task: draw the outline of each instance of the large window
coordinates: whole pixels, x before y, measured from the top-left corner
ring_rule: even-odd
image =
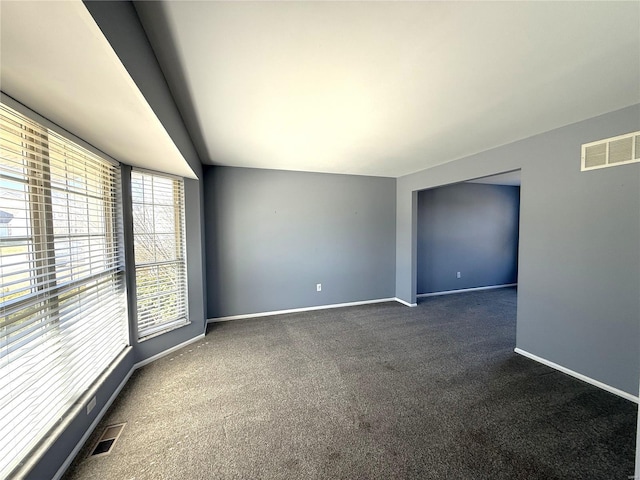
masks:
[[[119,167],[97,156],[5,106],[0,104],[0,433],[0,479],[9,476],[19,463],[47,434],[119,355],[128,343],[123,266],[119,228]]]
[[[178,327],[188,323],[185,241],[183,180],[138,170],[132,170],[131,184],[134,230],[134,242],[136,273],[137,326],[139,339],[144,339]]]

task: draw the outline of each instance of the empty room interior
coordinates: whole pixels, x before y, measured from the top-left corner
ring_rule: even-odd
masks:
[[[0,2],[0,478],[30,479],[345,478],[485,479],[640,478],[637,411],[640,382],[640,1],[572,2],[58,1]]]

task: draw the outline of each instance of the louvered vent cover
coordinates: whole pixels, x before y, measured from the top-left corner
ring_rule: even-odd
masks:
[[[636,162],[640,162],[640,132],[635,132],[582,145],[582,154],[581,169],[582,171],[607,167]]]
[[[114,425],[107,426],[90,454],[91,457],[101,456],[109,454],[119,437],[126,423],[123,423]]]

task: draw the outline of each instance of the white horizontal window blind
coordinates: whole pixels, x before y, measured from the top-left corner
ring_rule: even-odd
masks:
[[[7,477],[111,364],[128,343],[123,264],[121,252],[119,210],[119,167],[99,157],[7,107],[0,104],[0,433],[0,478]]]
[[[186,262],[183,180],[138,170],[133,170],[131,180],[136,276],[137,325],[139,339],[144,339],[178,327],[188,323]]]

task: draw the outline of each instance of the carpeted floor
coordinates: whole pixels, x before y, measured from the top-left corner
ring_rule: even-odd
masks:
[[[427,298],[414,308],[388,303],[212,324],[203,340],[137,371],[67,473],[65,479],[131,480],[152,479],[625,479],[633,475],[637,405],[515,354],[516,294],[514,288]],[[111,455],[87,459],[88,449],[107,424],[128,422]]]

